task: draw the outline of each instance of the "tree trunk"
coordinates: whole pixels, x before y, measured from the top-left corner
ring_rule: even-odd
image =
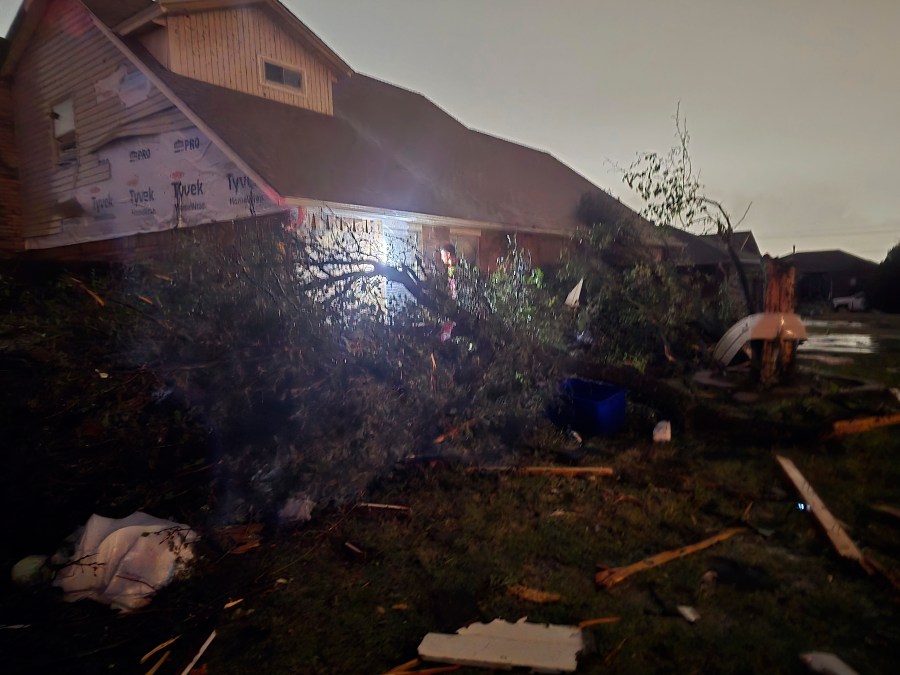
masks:
[[[795,268],[766,256],[766,286],[764,311],[775,313],[793,313],[795,309]],[[796,348],[796,341],[780,338],[763,344],[759,378],[762,385],[768,386],[787,375],[793,366]]]

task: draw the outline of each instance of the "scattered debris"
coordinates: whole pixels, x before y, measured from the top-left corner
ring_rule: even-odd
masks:
[[[344,541],[344,547],[354,555],[358,557],[363,558],[367,557],[366,552],[348,541]]]
[[[700,619],[700,615],[693,607],[684,605],[678,605],[676,608],[679,614],[686,620],[690,623],[694,623]]]
[[[166,651],[151,668],[147,671],[146,675],[154,675],[160,668],[165,662],[171,654],[171,651]]]
[[[729,328],[717,344],[713,356],[714,360],[726,367],[749,340],[781,341],[788,341],[799,342],[807,339],[806,328],[798,315],[793,313],[768,312],[750,315],[743,318]]]
[[[526,623],[525,618],[514,624],[496,618],[489,624],[477,623],[459,629],[455,635],[435,633],[428,633],[418,647],[419,656],[426,660],[463,665],[500,668],[525,667],[548,673],[573,672],[577,669],[577,656],[586,648],[581,629],[575,626]]]
[[[851,668],[838,657],[832,653],[818,652],[809,652],[800,656],[802,662],[811,670],[816,673],[822,673],[825,675],[858,675],[857,671]]]
[[[597,584],[606,588],[614,586],[635,573],[658,566],[708,548],[733,536],[748,531],[743,527],[728,529],[699,543],[660,553],[628,566],[616,568],[605,568],[598,572],[595,579]]]
[[[448,440],[453,440],[462,434],[462,433],[470,431],[473,426],[478,422],[478,418],[472,418],[445,433],[440,435],[433,440],[433,444],[440,444]]]
[[[833,426],[833,430],[825,436],[825,440],[865,432],[877,428],[900,424],[900,413],[895,413],[890,415],[862,418],[857,419],[836,421]]]
[[[609,666],[621,650],[626,642],[631,636],[626,636],[611,650],[604,656],[603,662],[604,666]]]
[[[224,605],[223,609],[228,609],[237,605],[243,602],[245,600],[242,598],[228,602]]]
[[[157,518],[141,512],[136,512],[123,519],[112,519],[94,514],[89,519],[70,559],[58,561],[64,565],[54,581],[54,585],[62,588],[65,600],[71,602],[87,598],[111,605],[114,609],[131,610],[147,605],[156,591],[168,584],[193,556],[192,545],[198,538],[197,534],[185,525]]]
[[[142,665],[148,661],[153,655],[169,646],[179,639],[182,635],[179,635],[164,642],[157,646],[152,649],[141,658],[140,663]]]
[[[800,495],[804,500],[840,555],[846,558],[862,562],[863,558],[862,553],[833,516],[811,486],[791,460],[777,454],[775,458]]]
[[[654,426],[652,437],[654,442],[670,442],[672,437],[671,421],[661,421]]]
[[[526,467],[518,469],[519,473],[530,475],[576,476],[611,476],[615,473],[613,468],[596,466],[592,467],[556,467],[549,466],[545,467]]]
[[[182,672],[182,675],[188,675],[199,660],[208,648],[209,646],[215,638],[217,634],[215,630],[213,630],[207,639],[203,644],[194,658]]]
[[[403,673],[408,671],[422,663],[420,659],[416,658],[390,669],[385,675],[392,675],[396,673]]]
[[[301,523],[311,520],[313,508],[315,507],[315,502],[306,495],[302,494],[293,497],[287,500],[280,510],[278,515],[281,522],[286,522]]]
[[[583,291],[584,280],[582,277],[573,289],[569,293],[566,298],[565,303],[566,306],[572,308],[577,308],[580,303]]]
[[[407,506],[373,503],[364,502],[357,504],[358,507],[379,510],[385,510],[409,513],[411,508]]]
[[[554,603],[560,601],[562,597],[560,593],[547,592],[522,585],[517,584],[508,587],[507,591],[512,595],[521,599],[539,604],[545,604]]]
[[[49,581],[51,576],[50,568],[47,566],[48,556],[42,555],[29,555],[24,558],[15,564],[11,571],[11,579],[13,583],[19,586],[28,586],[38,584],[45,581]]]
[[[598,625],[602,625],[620,622],[621,618],[619,617],[603,617],[601,618],[590,619],[579,622],[578,626],[582,629]]]
[[[900,518],[900,508],[899,508],[884,504],[877,504],[870,507],[874,510],[880,512],[885,513],[892,516],[896,518]]]
[[[106,302],[96,293],[87,287],[85,283],[74,277],[69,277],[70,280],[83,290],[101,307],[105,307]]]

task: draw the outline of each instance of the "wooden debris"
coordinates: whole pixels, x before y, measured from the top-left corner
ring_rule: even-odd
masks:
[[[670,561],[684,557],[705,549],[730,538],[737,534],[747,532],[746,528],[739,527],[727,529],[714,536],[695,544],[657,554],[633,564],[624,567],[604,569],[597,573],[595,581],[598,585],[609,588],[619,583],[628,577],[638,572],[657,567]]]
[[[610,467],[595,466],[589,467],[561,467],[547,466],[545,467],[528,467],[520,468],[517,472],[529,475],[577,476],[610,476],[614,475],[614,469]]]
[[[410,511],[410,507],[406,506],[375,503],[360,503],[356,506],[363,508],[378,510],[388,510],[409,513]]]
[[[179,635],[166,641],[155,647],[142,657],[139,664],[144,664],[152,656],[161,650],[165,648],[173,643],[181,637]]]
[[[900,509],[886,504],[877,504],[870,507],[874,510],[880,512],[885,513],[892,516],[896,518],[900,518]]]
[[[421,659],[416,658],[395,667],[388,671],[385,675],[392,675],[398,673],[404,673],[421,664]]]
[[[353,554],[362,558],[366,558],[366,552],[348,541],[344,541],[344,546]]]
[[[577,656],[586,648],[580,627],[528,623],[523,620],[514,624],[497,619],[488,624],[476,623],[461,629],[454,635],[434,633],[427,634],[418,647],[419,656],[425,660],[490,668],[504,668],[523,667],[549,673],[574,672],[577,667]]]
[[[863,557],[860,551],[830,512],[809,483],[800,472],[791,460],[776,454],[775,458],[806,504],[825,532],[840,555],[846,558],[861,562]]]
[[[228,602],[224,605],[223,609],[228,609],[237,605],[243,602],[245,600],[242,598],[236,600]]]
[[[512,595],[521,599],[539,604],[548,604],[560,601],[562,597],[560,593],[547,592],[522,585],[517,584],[508,587],[507,591]]]
[[[69,279],[88,294],[91,298],[95,300],[100,307],[105,307],[106,302],[96,293],[90,289],[81,281],[73,277],[69,277]]]
[[[392,609],[400,611],[404,611],[409,610],[410,606],[406,603],[396,603],[391,606]]]
[[[166,651],[158,661],[147,671],[146,675],[154,675],[168,658],[172,651]]]
[[[143,302],[152,306],[156,305],[155,304],[151,299],[143,295],[137,295],[138,299],[139,299]]]
[[[700,619],[700,615],[693,607],[684,605],[679,605],[675,608],[681,616],[690,623],[694,623]]]
[[[444,666],[412,671],[404,671],[410,675],[437,675],[441,673],[456,671],[461,669],[461,665],[454,665],[450,666]]]
[[[822,673],[826,675],[858,675],[858,673],[850,667],[834,654],[821,652],[811,652],[800,655],[801,661],[811,670],[816,673]]]
[[[213,630],[207,639],[203,644],[192,661],[189,664],[182,672],[182,675],[188,675],[192,669],[196,664],[208,648],[209,646],[215,638],[217,634],[215,630]]]
[[[824,437],[826,439],[831,439],[865,432],[877,428],[900,424],[900,413],[895,413],[890,415],[862,418],[850,420],[836,421],[831,432]]]
[[[500,473],[515,473],[527,475],[548,475],[572,477],[585,476],[612,476],[616,473],[613,468],[609,467],[596,466],[574,467],[548,466],[518,467],[510,466],[484,466],[467,468],[467,473],[479,473],[483,472]]]
[[[259,548],[261,544],[260,540],[253,540],[239,545],[231,549],[229,553],[236,555],[240,555],[246,553],[251,550]]]
[[[603,662],[604,666],[609,666],[621,650],[626,642],[630,636],[626,636],[611,650],[604,656]]]
[[[464,432],[468,432],[479,420],[476,418],[472,418],[445,433],[440,435],[434,439],[433,444],[440,444],[448,440],[451,440],[456,438]]]
[[[579,622],[578,626],[582,629],[592,627],[598,625],[603,625],[607,624],[616,623],[620,621],[620,617],[605,617],[601,618],[590,619]]]

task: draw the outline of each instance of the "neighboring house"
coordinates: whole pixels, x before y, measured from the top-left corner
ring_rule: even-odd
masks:
[[[708,295],[716,294],[722,282],[728,283],[735,297],[743,299],[743,293],[740,287],[733,260],[725,244],[718,235],[694,235],[676,228],[663,228],[669,240],[670,259],[679,267],[699,272],[711,281],[703,291]],[[765,282],[762,259],[754,237],[750,231],[733,233],[731,242],[748,282],[750,292],[757,310],[761,307]]]
[[[467,259],[487,268],[504,249],[507,235],[514,233],[539,264],[554,261],[578,223],[575,211],[582,194],[596,193],[603,220],[651,230],[647,221],[548,154],[469,129],[421,95],[356,73],[285,7],[271,0],[25,0],[11,28],[9,50],[0,72],[0,250],[61,259],[124,259],[154,246],[169,229],[273,217],[303,229],[337,220],[363,224],[366,231],[411,238],[427,253],[452,240]]]
[[[794,253],[781,258],[795,266],[797,278],[797,297],[799,301],[811,303],[830,301],[833,297],[849,296],[859,292],[865,292],[872,280],[878,264],[840,250],[819,251]]]

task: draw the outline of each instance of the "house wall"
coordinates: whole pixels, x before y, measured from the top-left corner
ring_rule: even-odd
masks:
[[[169,68],[175,73],[231,89],[330,115],[333,111],[331,86],[334,78],[330,70],[274,22],[267,10],[254,7],[244,7],[168,17]],[[297,94],[290,90],[265,84],[262,72],[261,56],[279,64],[296,67],[303,73],[305,92]]]
[[[21,204],[19,198],[20,185],[18,177],[18,155],[15,144],[11,92],[9,81],[0,81],[0,250],[16,250],[20,248]]]
[[[16,138],[20,162],[22,213],[22,233],[25,239],[61,233],[63,218],[73,215],[58,207],[58,202],[65,201],[74,190],[108,179],[109,169],[92,150],[111,130],[170,108],[172,104],[157,90],[146,83],[146,96],[141,93],[141,76],[93,24],[89,15],[77,0],[57,0],[52,2],[26,48],[15,72],[12,90]],[[51,111],[54,105],[69,97],[73,97],[78,151],[77,162],[63,167],[57,165]],[[117,70],[122,76],[121,81],[137,87],[125,100],[114,91],[102,91],[102,83],[112,77],[115,81]]]

